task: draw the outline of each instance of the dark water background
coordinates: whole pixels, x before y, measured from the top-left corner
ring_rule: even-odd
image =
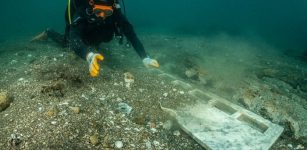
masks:
[[[176,33],[199,34],[207,36],[213,35],[221,32],[236,36],[243,36],[248,38],[259,37],[263,40],[275,46],[287,49],[307,49],[307,0],[209,0],[125,0],[128,19],[135,25],[136,30],[143,29],[155,32],[160,31],[172,33]],[[25,1],[2,1],[0,7],[1,20],[0,29],[0,41],[22,37],[31,36],[41,31],[47,27],[50,27],[62,32],[64,28],[64,11],[67,4],[66,0],[49,1],[27,0]]]

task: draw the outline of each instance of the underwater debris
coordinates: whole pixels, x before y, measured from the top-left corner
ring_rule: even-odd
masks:
[[[58,112],[58,109],[56,107],[52,107],[48,109],[45,113],[46,116],[51,118],[57,116]]]
[[[181,131],[177,130],[173,132],[173,135],[178,136],[180,136],[180,132]]]
[[[123,148],[123,142],[121,141],[116,141],[115,144],[115,148],[119,149]]]
[[[80,112],[80,107],[70,107],[70,108],[74,113],[79,114]]]
[[[15,147],[19,145],[21,142],[22,144],[22,140],[21,135],[15,134],[11,134],[10,140],[9,141],[9,145]]]
[[[151,150],[152,148],[151,142],[149,141],[148,141],[144,144],[146,145],[146,149]]]
[[[128,105],[129,104],[123,103],[119,103],[118,106],[117,110],[118,110],[122,113],[129,115],[131,113],[132,109],[133,108]]]
[[[97,134],[93,135],[89,137],[89,142],[94,145],[97,145],[99,143],[99,139]]]
[[[133,73],[127,72],[125,73],[124,74],[124,80],[126,84],[126,87],[129,88],[130,88],[130,86],[133,82],[134,84],[134,76],[131,74]]]

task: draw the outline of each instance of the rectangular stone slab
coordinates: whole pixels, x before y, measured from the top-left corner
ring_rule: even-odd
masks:
[[[182,129],[192,137],[200,144],[207,149],[218,150],[266,150],[270,148],[282,133],[283,129],[280,125],[274,124],[258,115],[239,106],[231,103],[228,101],[218,96],[208,92],[203,92],[196,89],[189,92],[192,96],[199,98],[202,103],[194,106],[189,106],[183,111],[178,113],[177,120]]]

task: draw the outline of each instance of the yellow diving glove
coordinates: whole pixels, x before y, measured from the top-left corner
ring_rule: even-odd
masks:
[[[160,66],[158,62],[157,61],[157,60],[149,58],[149,57],[146,58],[145,59],[144,57],[143,62],[146,67],[150,67],[159,68]]]
[[[98,76],[100,68],[100,66],[98,62],[103,60],[104,58],[101,54],[97,53],[90,52],[89,54],[88,52],[86,59],[89,64],[89,71],[91,76],[94,77]]]

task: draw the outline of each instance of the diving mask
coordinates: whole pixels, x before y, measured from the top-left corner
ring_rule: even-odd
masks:
[[[113,7],[111,6],[95,5],[94,4],[93,10],[94,14],[98,17],[105,18],[111,16],[113,13]]]

